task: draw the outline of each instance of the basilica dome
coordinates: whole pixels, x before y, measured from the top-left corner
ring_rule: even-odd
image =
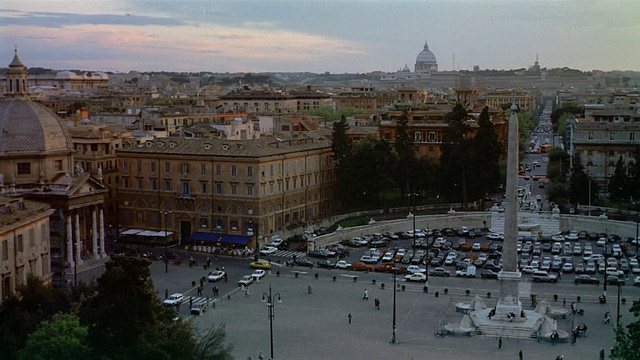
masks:
[[[70,133],[57,115],[43,105],[29,100],[29,90],[27,82],[27,71],[16,52],[8,70],[5,91],[5,99],[0,102],[0,156],[14,156],[26,154],[34,154],[69,153],[73,146]]]
[[[435,56],[429,49],[427,42],[425,42],[424,48],[418,55],[416,59],[415,68],[415,72],[429,72],[427,73],[437,72],[437,61]]]

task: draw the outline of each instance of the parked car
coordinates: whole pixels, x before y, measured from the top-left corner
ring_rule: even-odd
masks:
[[[521,272],[524,274],[532,274],[539,269],[529,265],[522,267]]]
[[[556,275],[547,273],[546,271],[537,271],[532,274],[532,281],[535,282],[549,282],[554,283],[558,280]]]
[[[484,269],[484,267],[481,272],[481,278],[484,279],[498,279],[498,273],[488,269]]]
[[[594,277],[587,275],[577,275],[574,280],[575,285],[576,284],[594,284],[599,285],[600,281]]]
[[[357,262],[351,266],[352,271],[353,270],[360,271],[372,271],[373,269],[374,268],[370,265],[363,262]]]
[[[322,268],[326,268],[330,269],[334,267],[335,264],[331,261],[326,259],[325,260],[321,260],[316,263],[317,267]]]
[[[352,265],[352,264],[344,260],[339,260],[335,265],[336,268],[343,269],[351,269]]]
[[[418,282],[426,282],[426,275],[423,273],[413,273],[405,276],[405,280],[407,281]]]
[[[429,272],[429,275],[434,276],[444,277],[448,277],[451,275],[449,271],[441,267],[436,267]]]
[[[637,276],[634,280],[634,285],[636,286],[640,286],[640,276]]]
[[[422,268],[416,265],[411,265],[406,268],[406,270],[407,272],[412,273],[425,273],[427,269],[423,268]]]
[[[297,258],[294,260],[294,264],[298,266],[302,266],[311,268],[314,265],[312,261],[308,259],[303,257],[304,258]]]

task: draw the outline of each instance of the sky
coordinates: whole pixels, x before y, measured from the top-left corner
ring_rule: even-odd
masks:
[[[26,67],[123,72],[135,71],[222,72],[297,72],[366,73],[374,71],[394,72],[407,65],[412,71],[417,56],[426,42],[437,58],[439,71],[470,70],[476,65],[483,69],[516,69],[532,66],[537,56],[541,66],[550,68],[567,67],[583,70],[640,70],[640,0],[420,0],[255,0],[193,0],[102,0],[3,0],[0,4],[0,64],[5,67],[10,64],[15,48]]]

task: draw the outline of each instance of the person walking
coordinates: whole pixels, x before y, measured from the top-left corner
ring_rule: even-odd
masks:
[[[374,301],[375,306],[377,310],[380,310],[380,301],[377,297]]]
[[[523,360],[523,353],[521,349],[519,352],[519,360]]]
[[[192,309],[193,302],[193,298],[192,295],[189,299],[189,309]]]
[[[351,324],[352,322],[352,315],[350,312],[348,315],[348,323]]]
[[[498,342],[498,349],[501,349],[502,347],[502,339],[503,338],[499,337]]]
[[[365,287],[364,291],[363,300],[368,300],[368,291]]]
[[[599,358],[600,360],[604,360],[605,358],[605,350],[603,349],[601,349],[599,353]]]
[[[165,289],[165,301],[167,299],[169,294],[168,293],[168,289]]]

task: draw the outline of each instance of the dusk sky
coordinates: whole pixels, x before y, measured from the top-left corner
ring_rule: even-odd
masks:
[[[587,0],[583,1],[485,0],[429,1],[380,0],[360,1],[291,0],[233,1],[221,0],[199,1],[162,0],[148,1],[2,0],[0,7],[0,63],[4,68],[10,63],[15,47],[27,67],[125,72],[131,71],[300,72],[364,73],[374,71],[395,71],[407,64],[411,70],[426,40],[438,60],[439,70],[471,70],[475,64],[482,69],[515,69],[532,66],[538,54],[541,67],[569,67],[584,70],[640,70],[640,1]]]

